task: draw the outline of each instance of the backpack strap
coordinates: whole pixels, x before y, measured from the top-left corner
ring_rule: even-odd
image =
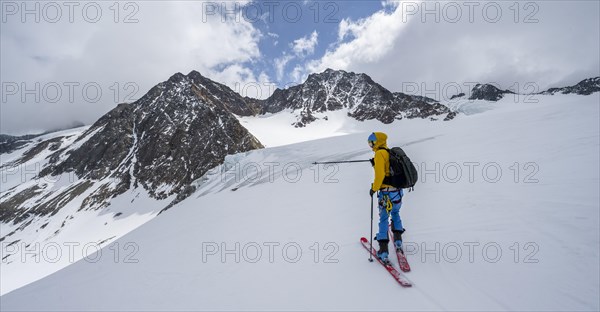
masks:
[[[388,171],[389,173],[390,169],[389,167],[391,166],[389,159],[391,152],[389,148],[381,147],[378,149],[384,150],[388,152]],[[382,183],[384,184],[388,184],[388,186],[391,182],[389,181],[390,177],[390,175],[386,175]]]

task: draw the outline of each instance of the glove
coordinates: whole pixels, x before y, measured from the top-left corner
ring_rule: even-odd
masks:
[[[374,158],[372,158],[370,159],[369,160],[372,166],[374,166]]]
[[[370,198],[371,197],[373,197],[373,194],[376,192],[371,189],[369,189]]]

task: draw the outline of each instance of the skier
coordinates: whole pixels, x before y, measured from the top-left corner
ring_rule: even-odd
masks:
[[[385,183],[385,178],[390,176],[389,151],[387,145],[387,134],[380,132],[374,132],[368,138],[368,142],[374,153],[374,158],[371,159],[371,163],[374,169],[374,181],[368,195],[372,196],[378,191],[379,223],[379,227],[378,232],[375,238],[379,244],[379,248],[377,255],[383,262],[389,262],[388,255],[389,255],[388,246],[389,241],[388,234],[388,224],[390,216],[392,220],[392,228],[394,243],[397,251],[403,252],[402,247],[402,233],[405,231],[403,227],[399,212],[403,195],[403,190],[392,186]]]

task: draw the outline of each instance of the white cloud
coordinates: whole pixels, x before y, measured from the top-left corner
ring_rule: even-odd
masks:
[[[313,54],[316,46],[318,43],[318,32],[315,30],[308,36],[303,37],[293,41],[292,46],[293,51],[298,57],[302,57]]]
[[[272,37],[273,42],[273,46],[277,46],[279,42],[278,39],[280,36],[278,34],[270,32],[267,32],[267,34],[271,39]]]
[[[402,30],[407,26],[403,21],[402,10],[396,9],[391,13],[388,13],[384,10],[379,11],[368,17],[357,21],[353,21],[349,19],[344,19],[340,22],[338,30],[338,40],[333,49],[329,49],[324,56],[319,59],[307,63],[305,76],[313,72],[320,72],[327,68],[342,69],[352,69],[353,65],[357,63],[375,63],[391,51],[394,46],[394,42],[401,36]]]
[[[219,70],[212,70],[203,74],[218,82],[225,84],[233,90],[243,96],[254,98],[264,99],[271,95],[271,94],[274,89],[274,84],[265,72],[261,72],[257,77],[250,69],[239,64],[232,64]]]
[[[418,92],[452,83],[475,82],[495,82],[506,89],[516,83],[537,82],[540,89],[573,84],[584,78],[600,75],[600,22],[597,14],[600,4],[596,1],[567,2],[561,1],[531,2],[538,6],[535,23],[522,22],[532,11],[521,4],[517,23],[511,7],[512,2],[498,2],[503,10],[502,20],[497,23],[484,22],[481,10],[483,3],[475,7],[474,23],[470,23],[468,8],[462,2],[462,19],[457,23],[436,22],[430,14],[425,22],[419,13],[407,17],[406,8],[396,1],[383,0],[381,10],[365,18],[357,20],[343,19],[339,24],[337,41],[332,43],[324,54],[312,59],[319,41],[319,28],[290,43],[277,45],[278,34],[268,32],[264,35],[244,19],[223,21],[219,15],[203,16],[202,2],[138,1],[137,24],[114,23],[110,3],[100,2],[106,14],[100,23],[87,23],[77,13],[75,22],[62,21],[56,24],[27,22],[21,24],[18,14],[0,27],[0,73],[2,82],[26,82],[30,88],[35,83],[96,82],[102,86],[103,99],[95,104],[81,100],[81,86],[75,102],[34,102],[29,95],[25,104],[18,94],[1,103],[0,132],[23,132],[35,129],[48,129],[78,120],[90,123],[123,100],[130,90],[123,87],[130,81],[139,87],[136,96],[141,96],[151,87],[178,71],[184,73],[194,70],[231,87],[236,85],[269,84],[269,77],[263,72],[255,76],[262,56],[259,47],[260,38],[268,38],[281,49],[281,57],[274,60],[275,73],[279,82],[300,81],[310,73],[330,68],[364,72],[391,91],[403,91],[403,83],[417,83],[421,88]],[[120,88],[116,102],[111,87],[116,85]],[[67,90],[63,88],[63,99],[67,99]],[[268,96],[268,92],[261,92],[260,98]],[[122,10],[121,20],[128,14]],[[438,2],[443,6],[453,2]]]
[[[293,59],[294,59],[294,56],[283,53],[285,54],[281,57],[275,59],[275,66],[276,76],[277,80],[282,80],[284,77],[284,73],[286,65]]]
[[[1,133],[20,133],[57,127],[78,119],[89,124],[123,100],[133,89],[125,89],[125,83],[132,82],[138,87],[135,97],[140,97],[150,88],[178,71],[185,74],[196,69],[204,75],[229,85],[244,84],[262,77],[254,77],[250,68],[241,64],[253,62],[261,57],[258,44],[262,34],[244,19],[222,21],[219,15],[203,16],[202,4],[198,2],[161,2],[138,2],[137,23],[115,23],[111,14],[110,3],[100,3],[105,13],[99,23],[89,23],[79,18],[70,24],[67,17],[55,24],[28,22],[23,24],[18,16],[3,23],[0,31],[1,53],[0,71],[3,82],[26,82],[28,87],[34,86],[37,81],[43,86],[54,81],[60,85],[66,82],[77,82],[83,85],[89,82],[99,83],[103,93],[101,99],[94,104],[82,99],[80,88],[76,94],[75,101],[69,101],[67,88],[63,88],[63,95],[58,103],[37,102],[30,95],[23,104],[19,95],[8,97],[6,102],[1,103]],[[121,19],[125,18],[130,11],[121,11]],[[114,91],[119,91],[116,101]],[[111,89],[116,84],[120,87]]]
[[[290,83],[300,83],[306,78],[305,75],[305,69],[300,65],[296,65],[294,69],[291,73],[290,75],[291,81]]]
[[[290,75],[300,74],[304,79],[309,73],[322,71],[327,68],[341,69],[367,73],[376,81],[392,91],[403,91],[406,84],[419,85],[418,93],[438,98],[453,95],[442,93],[445,86],[470,82],[494,82],[505,88],[519,86],[521,92],[532,92],[521,88],[528,82],[535,82],[539,90],[554,86],[561,86],[573,84],[584,78],[600,75],[599,19],[597,14],[600,4],[596,2],[536,2],[537,10],[533,17],[539,21],[532,23],[523,23],[534,12],[531,6],[527,11],[524,3],[515,23],[515,14],[510,7],[513,3],[499,2],[503,11],[500,21],[493,23],[486,20],[481,4],[474,9],[473,22],[469,21],[469,8],[462,4],[462,18],[456,23],[446,22],[453,16],[443,10],[444,2],[440,3],[439,22],[435,22],[435,15],[421,15],[425,4],[429,10],[435,7],[431,3],[421,3],[420,11],[413,15],[407,13],[406,7],[386,1],[382,10],[360,20],[342,19],[338,29],[338,40],[319,58],[305,62],[300,69],[296,68]]]
[[[318,33],[315,29],[311,34],[295,40],[291,44],[290,42],[290,47],[292,54],[290,54],[286,51],[283,52],[281,57],[275,59],[274,62],[276,77],[277,80],[281,82],[285,77],[285,68],[292,60],[297,59],[302,59],[309,55],[313,54],[316,46],[318,43]]]

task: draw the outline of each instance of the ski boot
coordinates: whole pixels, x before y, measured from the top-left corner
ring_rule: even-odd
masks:
[[[394,242],[395,247],[397,252],[400,252],[404,254],[404,252],[402,246],[402,235],[405,231],[405,229],[399,231],[397,230],[393,230]]]
[[[379,250],[377,251],[377,255],[380,260],[385,263],[389,265],[390,261],[388,257],[389,254],[388,247],[389,240],[385,239],[386,240],[378,240],[379,246]]]

